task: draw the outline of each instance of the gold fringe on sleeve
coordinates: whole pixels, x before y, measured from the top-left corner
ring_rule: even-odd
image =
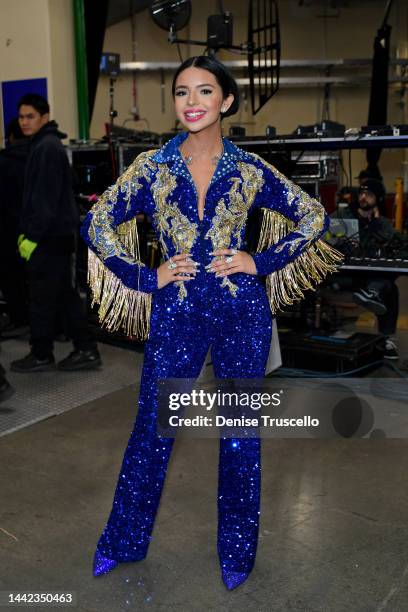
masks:
[[[126,335],[136,337],[141,340],[145,340],[149,334],[152,297],[150,293],[146,293],[126,287],[118,277],[111,272],[94,252],[88,249],[88,281],[91,291],[92,305],[99,304],[98,315],[100,324],[111,332],[122,329]],[[116,231],[121,243],[139,265],[144,265],[140,260],[136,218],[118,226]]]
[[[304,297],[303,291],[310,289],[315,290],[317,285],[324,279],[327,274],[335,272],[343,259],[343,255],[320,238],[312,244],[302,254],[283,268],[268,275],[266,279],[266,287],[272,313],[276,314],[284,306],[290,305]],[[263,218],[256,252],[260,252],[276,243],[284,237],[291,231],[296,230],[295,225],[292,221],[276,211],[263,208]]]
[[[259,240],[257,247],[257,252],[262,251],[276,243],[290,232],[296,225],[289,219],[276,211],[274,211],[267,209],[262,209],[263,214]]]

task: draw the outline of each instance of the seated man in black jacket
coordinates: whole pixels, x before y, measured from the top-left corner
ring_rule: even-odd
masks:
[[[353,294],[354,301],[377,315],[379,331],[386,337],[384,357],[390,359],[398,359],[398,354],[394,336],[396,331],[399,309],[399,291],[395,281],[398,275],[390,272],[386,275],[379,275],[368,279],[367,285]],[[395,231],[388,219],[380,213],[385,204],[385,191],[382,183],[374,179],[368,179],[360,186],[358,215],[360,228],[360,243],[367,257],[373,257],[384,256],[382,250],[392,241]]]
[[[71,255],[75,247],[75,237],[79,218],[72,190],[71,171],[66,152],[60,140],[67,136],[59,132],[57,123],[49,120],[49,106],[46,100],[37,94],[26,94],[19,102],[18,107],[20,128],[24,134],[32,139],[26,167],[18,249],[21,255],[27,262],[29,293],[30,338],[31,352],[25,357],[11,363],[11,370],[18,372],[30,372],[54,369],[53,342],[57,310],[63,306],[68,328],[68,335],[72,338],[74,351],[57,365],[59,369],[67,371],[94,368],[100,365],[101,361],[95,340],[88,326],[84,305],[71,280]]]
[[[353,301],[377,315],[378,331],[383,334],[385,338],[384,358],[393,360],[399,358],[395,339],[399,310],[399,291],[395,281],[399,275],[391,271],[387,273],[363,273],[346,276],[342,274],[335,278],[332,287],[353,290]],[[382,182],[376,179],[365,179],[360,186],[358,196],[358,202],[355,207],[343,209],[341,213],[332,216],[340,218],[357,218],[359,222],[359,249],[364,257],[384,257],[390,250],[400,234],[392,226],[389,220],[383,215],[385,203],[385,190]]]

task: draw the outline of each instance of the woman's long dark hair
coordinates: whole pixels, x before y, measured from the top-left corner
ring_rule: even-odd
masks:
[[[179,75],[186,69],[190,67],[200,68],[208,71],[214,75],[222,90],[224,99],[228,97],[231,93],[234,97],[234,101],[228,110],[224,113],[222,113],[222,117],[227,117],[236,113],[239,107],[239,93],[238,86],[234,78],[225,66],[220,62],[214,58],[209,56],[194,56],[184,61],[178,68],[174,76],[172,84],[172,94],[174,98],[176,81]]]

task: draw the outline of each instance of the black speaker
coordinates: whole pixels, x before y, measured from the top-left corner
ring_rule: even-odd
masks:
[[[232,45],[233,33],[233,18],[231,13],[227,12],[221,15],[218,14],[209,16],[207,20],[207,41],[208,47],[213,48],[229,47]]]
[[[245,137],[246,133],[246,130],[244,126],[235,125],[231,125],[229,129],[229,136],[234,137]]]
[[[102,53],[101,57],[100,66],[100,73],[111,77],[115,77],[119,76],[120,72],[120,55],[116,53]]]

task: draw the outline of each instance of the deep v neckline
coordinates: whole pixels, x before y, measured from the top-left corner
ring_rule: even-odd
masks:
[[[208,183],[205,193],[204,200],[203,212],[203,216],[204,217],[200,218],[198,204],[199,206],[199,194],[196,183],[191,172],[189,167],[185,160],[179,146],[178,151],[180,157],[189,177],[189,179],[194,188],[196,196],[196,212],[199,222],[202,223],[205,217],[206,202],[207,196],[214,178],[218,169],[220,165],[225,152],[225,148],[223,138],[222,140],[223,150],[222,154],[219,158],[216,165],[214,166],[214,170]]]

